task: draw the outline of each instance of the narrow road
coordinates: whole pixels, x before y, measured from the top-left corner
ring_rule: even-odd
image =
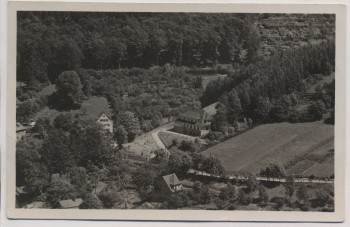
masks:
[[[162,149],[166,152],[166,156],[168,160],[170,153],[163,142],[161,140],[159,137],[159,132],[165,131],[170,129],[173,128],[174,122],[171,122],[152,130],[151,133],[152,136],[155,141],[160,149]]]

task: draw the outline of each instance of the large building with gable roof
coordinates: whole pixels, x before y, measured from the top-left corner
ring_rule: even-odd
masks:
[[[209,131],[212,119],[212,115],[210,115],[207,111],[202,109],[193,108],[186,111],[179,115],[175,122],[173,131],[174,130],[176,132],[193,136],[202,136],[208,133]]]

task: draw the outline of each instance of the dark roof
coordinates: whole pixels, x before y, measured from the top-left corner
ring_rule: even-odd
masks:
[[[214,103],[202,109],[205,111],[210,115],[212,115],[210,116],[216,115],[217,111],[216,107],[217,103],[218,102]]]
[[[168,186],[171,191],[175,191],[171,188],[171,185],[177,185],[181,184],[180,180],[177,177],[175,173],[167,175],[166,175],[162,177]]]
[[[109,119],[110,119],[110,115],[109,117],[108,115],[104,113],[100,113],[96,118],[99,119],[104,115]]]
[[[188,110],[184,112],[181,115],[180,113],[180,117],[187,117],[193,119],[201,119],[203,118],[205,114],[209,114],[204,110],[195,108]]]

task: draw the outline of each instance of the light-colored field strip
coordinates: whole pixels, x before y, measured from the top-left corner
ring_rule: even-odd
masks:
[[[294,181],[296,183],[319,183],[334,184],[334,180],[322,180],[318,179],[300,178],[296,178],[295,176]],[[204,171],[195,170],[193,169],[189,169],[188,172],[190,174],[209,177],[214,178],[221,178],[224,176],[219,176],[204,172]],[[286,178],[276,178],[260,177],[256,177],[256,180],[260,181],[271,182],[277,182],[284,183],[286,182]],[[231,176],[225,177],[231,180],[239,180],[243,181],[248,179],[246,176],[242,175],[229,175]]]

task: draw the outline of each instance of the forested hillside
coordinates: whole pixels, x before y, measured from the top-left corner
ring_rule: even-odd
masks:
[[[119,122],[119,112],[128,111],[134,112],[141,122],[146,122],[144,127],[146,131],[159,124],[160,119],[175,116],[186,106],[199,106],[198,102],[201,96],[202,106],[216,102],[223,93],[231,91],[234,87],[239,96],[243,112],[249,109],[253,100],[259,96],[272,98],[289,93],[293,90],[303,91],[306,77],[311,74],[331,71],[334,60],[331,49],[326,44],[310,47],[304,44],[319,43],[334,36],[334,19],[331,15],[235,14],[204,14],[122,13],[20,12],[18,16],[18,29],[17,80],[24,82],[28,86],[17,88],[17,96],[21,102],[31,98],[31,102],[24,102],[18,110],[18,119],[28,119],[46,105],[58,108],[61,100],[66,109],[80,104],[82,99],[94,95],[107,97],[114,113],[114,121]],[[74,85],[74,94],[70,98],[60,97],[59,92],[47,99],[36,94],[49,83],[64,84],[66,81]],[[210,75],[217,73],[228,74],[227,79],[210,83],[202,97],[201,78],[197,75]],[[287,51],[297,46],[304,46],[296,51]],[[74,71],[67,74],[75,77],[65,76],[67,71]],[[63,89],[62,95],[70,91]],[[64,78],[57,80],[62,73]],[[301,64],[308,61],[308,65]],[[154,126],[150,127],[150,120]]]
[[[35,12],[19,13],[18,24],[18,79],[31,84],[48,82],[49,78],[53,83],[61,71],[72,70],[81,67],[102,70],[123,67],[149,67],[155,65],[174,64],[178,66],[212,66],[218,63],[250,63],[256,60],[259,43],[259,33],[255,26],[249,22],[249,17],[230,14],[225,15],[213,14],[194,14],[130,13],[76,13],[63,12],[55,13]]]
[[[54,82],[60,72],[82,68],[103,70],[124,67],[147,67],[169,63],[179,66],[214,66],[218,63],[235,65],[248,64],[270,55],[276,51],[326,39],[334,36],[334,15],[320,15],[232,14],[189,14],[175,13],[171,14],[153,13],[114,13],[26,12],[20,12],[18,16],[18,31],[17,80],[23,81],[34,88],[40,90],[42,83]]]
[[[217,106],[218,110],[212,125],[212,130],[215,131],[225,132],[228,125],[235,125],[240,118],[247,117],[251,118],[255,122],[281,122],[285,121],[296,122],[300,122],[320,120],[325,112],[334,108],[335,92],[335,80],[331,83],[319,86],[311,101],[306,102],[308,106],[307,111],[298,109],[298,105],[305,101],[305,94],[309,86],[314,83],[316,79],[320,79],[325,76],[329,76],[334,69],[335,59],[335,48],[334,41],[331,40],[312,45],[299,47],[299,49],[276,53],[273,57],[267,60],[239,68],[226,79],[214,81],[209,83],[202,97],[202,107],[220,100]],[[334,110],[330,113],[334,114]]]
[[[314,44],[326,39],[333,39],[335,34],[335,16],[333,15],[291,14],[263,14],[255,23],[259,31],[261,42],[258,55],[264,58],[268,58],[276,51],[289,49],[310,44]]]

